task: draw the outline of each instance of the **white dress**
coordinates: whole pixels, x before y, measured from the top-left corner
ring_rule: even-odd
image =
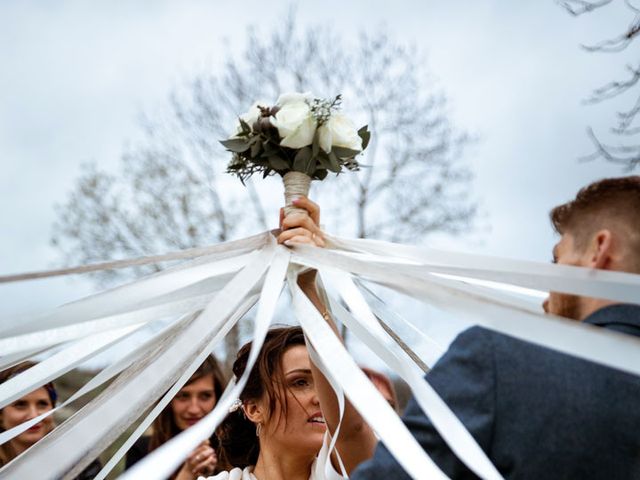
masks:
[[[322,448],[313,462],[310,475],[309,480],[345,480],[347,478],[335,471],[328,457],[329,442],[327,434],[325,435]],[[253,474],[253,467],[245,467],[244,469],[236,468],[229,471],[219,473],[214,476],[208,477],[198,477],[198,480],[258,480]]]

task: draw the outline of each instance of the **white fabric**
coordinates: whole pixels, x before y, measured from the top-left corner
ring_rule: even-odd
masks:
[[[352,318],[339,304],[332,302],[332,307],[344,324],[362,340],[405,381],[411,386],[413,394],[421,408],[428,414],[436,429],[458,457],[475,473],[482,478],[497,480],[502,478],[484,452],[464,426],[432,387],[422,379],[422,371],[415,366],[405,352],[392,342],[378,323],[361,295],[349,277],[340,273],[331,274],[321,271],[323,278],[328,275],[332,277],[332,283],[336,285],[343,299],[353,313]]]
[[[277,300],[281,291],[284,278],[289,265],[290,253],[286,248],[275,244],[275,239],[270,237],[270,241],[265,247],[263,254],[263,260],[269,262],[270,266],[262,285],[261,296],[254,325],[254,335],[245,370],[242,376],[238,379],[237,384],[230,383],[214,409],[195,425],[179,434],[145,457],[122,475],[121,479],[156,479],[166,478],[188,455],[203,440],[208,438],[227,415],[230,407],[239,396],[247,381],[252,368],[257,358],[275,311]],[[249,271],[245,282],[253,283]],[[228,298],[222,296],[220,300],[228,302]],[[212,305],[212,312],[216,309],[216,305]]]
[[[264,232],[244,239],[227,242],[205,247],[192,248],[160,255],[146,256],[129,259],[112,261],[67,268],[0,276],[0,283],[8,283],[76,274],[124,268],[171,261],[206,257],[210,259],[214,256],[222,254],[239,253],[254,250],[261,247],[264,243],[265,236],[270,232]]]
[[[356,363],[315,307],[297,284],[297,277],[290,273],[288,279],[289,287],[292,293],[294,309],[301,325],[319,356],[330,373],[341,384],[345,394],[363,418],[380,437],[387,447],[407,473],[415,478],[426,476],[435,480],[448,478],[421,447],[388,403],[384,399]]]
[[[312,466],[310,480],[342,480],[348,477],[342,475],[335,470],[331,461],[330,456],[331,447],[329,442],[330,436],[328,432],[324,436],[322,447]]]
[[[640,339],[631,336],[541,313],[534,313],[524,309],[503,292],[482,288],[459,281],[441,278],[429,273],[429,267],[417,268],[404,262],[390,265],[391,258],[382,263],[378,257],[362,257],[358,258],[329,250],[300,245],[295,247],[292,261],[314,268],[327,267],[349,272],[446,310],[468,316],[476,323],[509,335],[572,355],[640,376]],[[625,274],[617,272],[595,271],[584,268],[572,267],[574,272],[591,289],[599,285],[607,287],[600,298],[621,298],[627,289],[620,287],[619,295],[615,295],[615,288],[606,278],[626,279],[629,292],[635,291],[635,299],[640,298],[640,275]],[[580,285],[574,279],[562,275],[567,271],[562,268],[554,274],[559,283],[557,291],[579,290]],[[560,265],[547,265],[551,267],[565,267]],[[638,283],[633,291],[632,282]]]
[[[638,303],[638,292],[640,288],[640,275],[631,273],[540,262],[526,261],[464,253],[438,250],[422,246],[410,246],[376,240],[364,239],[352,240],[327,235],[329,242],[346,249],[377,254],[379,260],[393,263],[400,259],[413,262],[422,272],[439,273],[498,282],[544,291],[554,291],[634,303]]]
[[[7,355],[37,347],[41,349],[64,342],[89,335],[129,325],[146,323],[160,319],[173,318],[204,308],[215,294],[231,280],[232,274],[223,274],[174,291],[161,296],[137,303],[130,311],[106,315],[94,320],[84,321],[68,325],[7,337],[0,340],[0,352]]]
[[[81,341],[77,341],[66,348],[19,374],[0,384],[0,408],[4,407],[10,403],[69,371],[81,363],[86,359],[104,350],[135,330],[137,325],[96,334]]]
[[[45,480],[75,476],[70,468],[92,460],[173,384],[178,385],[242,315],[261,286],[261,312],[257,317],[254,349],[249,357],[254,361],[270,319],[289,260],[289,251],[279,247],[274,257],[272,233],[266,232],[251,238],[174,256],[198,258],[121,287],[68,304],[49,313],[28,318],[0,320],[0,363],[6,366],[27,357],[44,346],[64,344],[64,364],[49,360],[0,388],[0,404],[36,384],[56,377],[86,357],[95,356],[100,349],[99,339],[106,343],[139,323],[145,324],[165,315],[185,315],[185,326],[140,360],[104,372],[90,386],[94,387],[123,367],[123,373],[108,388],[109,395],[101,395],[24,454],[0,470],[0,478]],[[469,284],[465,279],[494,281],[510,285],[639,303],[640,275],[477,256],[367,240],[332,239],[338,250],[295,247],[292,262],[320,269],[333,268],[459,314],[491,329],[640,376],[640,340],[544,315],[537,306],[519,300],[503,290]],[[388,405],[371,386],[317,312],[297,286],[294,277],[289,279],[300,323],[322,362],[326,371],[363,415],[413,477],[442,478],[397,419],[391,419]],[[137,464],[138,470],[127,471],[126,478],[151,480],[165,478],[221,420],[242,386],[241,382],[229,386],[212,413],[204,420]],[[351,304],[345,324],[351,321],[354,334],[391,361],[409,362],[399,351],[398,359],[388,357],[394,350],[376,324],[367,304]],[[135,259],[107,264],[13,276],[0,277],[0,283],[134,265],[151,259]],[[457,449],[468,455],[470,450],[454,438]],[[380,306],[365,294],[375,313],[380,314]],[[319,456],[314,468],[322,469],[323,463]],[[273,282],[263,280],[267,268]],[[142,352],[142,347],[131,353],[132,359]],[[407,374],[414,377],[414,367],[408,367]],[[328,476],[310,478],[333,480]],[[440,415],[433,409],[427,415]]]
[[[3,431],[0,435],[0,446],[47,417],[64,408],[85,394],[100,386],[121,372],[135,361],[139,361],[156,347],[170,336],[175,334],[178,329],[183,326],[184,322],[176,321],[176,322],[160,330],[145,340],[141,345],[129,352],[99,373],[77,391],[65,401],[54,408],[40,415],[22,423],[8,430]]]
[[[250,293],[254,285],[260,281],[273,258],[273,249],[258,251],[253,261],[240,271],[228,285],[218,293],[201,315],[193,314],[193,321],[170,340],[157,354],[131,367],[131,372],[120,381],[110,385],[111,394],[101,396],[93,401],[90,408],[86,407],[31,448],[28,455],[22,455],[4,467],[0,472],[0,477],[5,474],[10,478],[30,479],[57,478],[71,467],[91,459],[111,443],[152,404],[163,393],[170,387],[199,355],[206,355],[222,337],[215,334],[222,329],[230,328],[233,324],[232,317]],[[188,455],[186,454],[165,473],[162,462],[157,462],[158,474],[133,478],[165,478]],[[47,465],[47,474],[43,477],[41,468],[34,469],[34,465]],[[150,454],[126,473],[131,472],[151,456]],[[195,443],[209,437],[210,432]],[[194,445],[187,451],[193,451]]]
[[[189,262],[187,266],[181,265],[138,280],[132,283],[114,288],[59,307],[47,314],[13,319],[5,319],[0,325],[0,332],[6,337],[41,331],[47,329],[72,325],[77,323],[130,313],[138,308],[141,303],[153,298],[169,294],[181,288],[187,287],[205,279],[238,271],[254,260],[257,253],[254,253],[227,258],[204,264],[198,261]],[[153,319],[159,318],[157,313]]]

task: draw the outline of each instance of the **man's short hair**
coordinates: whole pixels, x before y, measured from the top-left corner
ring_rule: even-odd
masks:
[[[555,230],[561,234],[570,233],[574,238],[576,248],[585,248],[594,233],[601,229],[608,228],[621,233],[634,258],[634,271],[640,262],[640,176],[629,176],[617,178],[609,178],[597,181],[581,189],[574,200],[555,207],[550,213],[551,221]]]

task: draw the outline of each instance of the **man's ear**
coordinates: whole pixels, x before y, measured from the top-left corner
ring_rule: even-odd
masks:
[[[247,401],[242,407],[244,412],[247,419],[254,423],[259,424],[265,423],[266,417],[263,407],[258,403],[254,401]]]
[[[589,260],[591,268],[602,269],[610,269],[613,255],[613,236],[611,231],[607,229],[597,231],[592,240],[589,250],[590,259]]]

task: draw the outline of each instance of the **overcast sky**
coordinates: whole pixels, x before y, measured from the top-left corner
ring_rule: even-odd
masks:
[[[623,74],[625,55],[597,55],[584,52],[578,46],[618,33],[630,21],[623,9],[575,19],[550,0],[532,2],[494,1],[451,1],[447,2],[358,0],[299,1],[299,20],[306,25],[330,23],[347,35],[384,24],[395,41],[416,45],[425,56],[429,69],[449,98],[454,123],[478,135],[481,140],[466,153],[476,176],[474,188],[491,229],[479,241],[462,238],[448,244],[469,251],[547,262],[554,239],[546,215],[551,206],[569,199],[579,187],[600,177],[621,175],[620,169],[603,162],[578,163],[577,158],[592,151],[584,130],[589,124],[602,132],[613,123],[616,103],[588,106],[581,103],[593,88]],[[63,202],[78,175],[81,163],[92,160],[107,168],[114,168],[126,142],[139,136],[139,115],[164,106],[169,91],[204,69],[217,69],[228,49],[242,49],[248,24],[272,26],[281,22],[289,2],[244,0],[240,2],[182,0],[178,1],[86,2],[0,1],[0,274],[50,268],[58,259],[49,243],[55,203]],[[0,287],[0,318],[49,307],[90,292],[91,285],[81,280],[59,279]]]

